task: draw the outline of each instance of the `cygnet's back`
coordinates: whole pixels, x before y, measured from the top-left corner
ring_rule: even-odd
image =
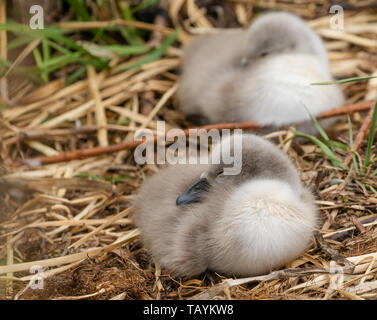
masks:
[[[162,266],[176,276],[192,276],[203,272],[208,269],[230,275],[234,274],[242,276],[262,274],[291,261],[302,253],[310,243],[312,233],[317,223],[317,214],[312,195],[301,184],[297,172],[285,154],[268,141],[253,135],[233,136],[242,140],[242,169],[238,175],[230,176],[224,175],[224,169],[228,167],[225,163],[206,165],[176,165],[168,167],[151,178],[141,189],[134,203],[135,209],[134,220],[141,231],[143,241],[154,257]],[[216,154],[227,141],[226,139],[212,151]]]
[[[303,20],[291,14],[285,13],[268,13],[257,19],[251,26],[249,30],[226,34],[209,35],[193,40],[185,50],[182,65],[182,73],[178,95],[182,111],[189,117],[200,117],[203,122],[248,121],[256,121],[262,124],[278,127],[309,120],[305,105],[314,116],[323,111],[342,105],[344,101],[343,94],[337,85],[315,86],[310,83],[328,81],[332,79],[330,72],[325,48],[321,40]]]

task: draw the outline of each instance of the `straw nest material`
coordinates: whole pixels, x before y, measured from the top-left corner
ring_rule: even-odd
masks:
[[[110,56],[110,69],[99,71],[90,66],[82,77],[65,87],[66,76],[73,71],[67,67],[55,71],[49,82],[41,87],[24,80],[15,88],[5,84],[13,70],[1,79],[1,103],[6,106],[0,113],[0,203],[0,297],[8,299],[286,299],[377,299],[377,193],[376,164],[370,165],[363,174],[357,174],[350,153],[337,149],[337,158],[351,170],[338,168],[324,156],[322,150],[314,143],[291,140],[293,129],[282,130],[272,134],[297,167],[305,184],[311,187],[316,196],[322,223],[306,253],[288,265],[267,275],[244,279],[227,279],[210,271],[194,279],[173,279],[154,262],[140,242],[139,232],[133,224],[130,201],[144,180],[159,170],[157,165],[136,166],[130,149],[55,163],[44,162],[44,158],[67,152],[131,142],[136,129],[142,127],[155,131],[157,119],[164,119],[170,127],[186,128],[190,126],[181,113],[175,100],[182,45],[194,34],[216,32],[220,29],[246,27],[261,10],[286,10],[304,17],[323,38],[328,49],[332,72],[336,78],[360,77],[377,74],[377,10],[375,1],[350,1],[341,3],[345,10],[345,30],[341,32],[330,29],[330,1],[257,1],[249,0],[215,1],[172,0],[159,2],[169,17],[157,16],[153,23],[123,20],[114,14],[106,15],[92,7],[92,22],[66,22],[66,17],[58,18],[60,29],[69,30],[71,38],[85,44],[81,31],[114,25],[146,30],[150,44],[158,47],[177,29],[181,30],[174,43],[158,58],[137,68],[126,69],[144,58],[144,53],[120,58],[116,53]],[[361,168],[367,149],[371,112],[353,112],[351,117],[354,139],[355,158]],[[342,85],[349,104],[362,104],[370,109],[377,97],[376,78],[365,81],[351,82]],[[346,115],[342,115],[332,133],[332,139],[350,145],[349,128]],[[44,290],[32,289],[30,268],[37,265],[44,269]],[[19,53],[10,69],[18,67],[40,43],[36,40]],[[5,31],[0,31],[2,57],[6,59],[7,47]],[[0,5],[0,24],[6,21],[4,0]],[[372,145],[370,159],[376,158],[377,148]],[[85,47],[95,55],[96,46]],[[141,1],[131,1],[136,5]]]

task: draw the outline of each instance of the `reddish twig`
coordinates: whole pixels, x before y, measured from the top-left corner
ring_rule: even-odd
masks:
[[[63,162],[72,160],[81,159],[108,154],[128,149],[133,149],[144,142],[151,142],[156,143],[158,136],[154,135],[152,139],[146,139],[134,141],[124,142],[104,147],[96,147],[87,149],[83,149],[67,152],[52,156],[41,157],[37,157],[32,159],[27,159],[21,163],[33,166]],[[185,136],[189,136],[189,130],[196,129],[203,129],[207,131],[213,129],[228,129],[232,130],[237,129],[251,129],[260,128],[261,126],[254,122],[244,122],[240,123],[228,123],[209,125],[183,130]],[[14,166],[20,165],[20,163],[15,163]]]
[[[354,143],[354,147],[353,152],[357,152],[363,141],[365,137],[366,133],[369,128],[371,124],[374,109],[372,108],[373,104],[371,104],[371,108],[368,114],[364,120],[361,127],[356,136]],[[349,165],[352,159],[352,152],[349,152],[346,157],[344,164],[347,166]]]
[[[317,117],[317,119],[321,119],[333,117],[340,115],[353,113],[354,112],[359,112],[368,110],[374,106],[375,105],[375,101],[364,101],[359,103],[347,105],[333,109],[320,113]]]
[[[26,160],[21,163],[15,163],[14,166],[18,166],[21,164],[25,164],[34,166],[39,165],[50,164],[97,156],[135,148],[147,140],[140,140],[138,141],[124,142],[104,147],[96,147],[87,149],[83,149],[62,153],[58,155],[42,157],[38,157]],[[362,102],[357,104],[348,105],[330,110],[319,114],[316,118],[320,119],[327,118],[349,113],[368,110],[374,106],[374,102]],[[207,130],[216,129],[231,129],[229,130],[240,129],[249,130],[264,127],[256,122],[241,122],[239,123],[224,123],[192,128],[184,130],[184,135],[188,136],[190,129],[203,129]],[[364,128],[365,124],[365,120],[355,141],[355,151],[359,147],[364,137],[366,129]],[[158,140],[156,135],[149,141],[154,143]],[[373,108],[366,118],[370,118],[368,125],[369,127]],[[363,131],[364,135],[360,136]]]
[[[366,229],[360,221],[356,217],[352,217],[352,221],[357,230],[361,233],[365,233],[366,231]]]

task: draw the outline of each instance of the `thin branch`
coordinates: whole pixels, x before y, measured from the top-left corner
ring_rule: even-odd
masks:
[[[122,150],[133,149],[145,142],[156,143],[157,141],[158,135],[155,135],[151,138],[133,141],[128,141],[104,147],[96,147],[87,149],[83,149],[69,152],[65,152],[55,156],[42,157],[38,157],[31,159],[27,159],[19,163],[15,163],[14,166],[18,166],[21,164],[26,164],[31,166],[35,166],[47,164],[50,164],[85,158],[107,154],[117,152]],[[187,136],[189,135],[189,130],[196,129],[202,129],[206,130],[217,129],[228,129],[232,130],[237,129],[251,129],[260,128],[261,126],[254,122],[243,122],[241,123],[227,123],[210,125],[183,130],[184,135]]]
[[[46,164],[50,164],[97,156],[108,154],[124,150],[134,149],[139,145],[147,141],[145,140],[132,141],[128,141],[104,147],[97,147],[61,153],[62,154],[46,157],[38,157],[15,163],[14,166],[18,166],[24,164],[31,166],[37,166]],[[371,109],[370,113],[367,118],[371,118],[373,110],[374,102],[362,102],[357,104],[348,105],[333,109],[319,114],[316,118],[320,119],[327,118],[349,113],[368,110]],[[185,136],[188,136],[190,129],[203,129],[207,130],[216,129],[228,129],[232,130],[237,129],[250,130],[264,127],[256,122],[240,122],[238,123],[223,123],[203,126],[201,127],[190,128],[183,131]],[[361,143],[367,129],[364,128],[365,120],[355,141],[355,151]],[[152,143],[156,143],[157,139],[157,135],[154,135],[153,138],[147,139]],[[361,138],[360,133],[364,132],[364,134]],[[370,125],[370,120],[368,126]]]
[[[316,118],[321,119],[333,117],[340,115],[349,114],[355,112],[359,112],[368,110],[374,106],[375,105],[375,101],[363,101],[358,103],[354,104],[347,105],[329,110],[321,113]]]

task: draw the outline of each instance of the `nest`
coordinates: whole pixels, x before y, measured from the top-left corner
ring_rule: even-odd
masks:
[[[293,129],[280,130],[271,135],[294,163],[304,183],[313,189],[322,221],[307,252],[288,265],[267,275],[243,279],[227,278],[209,271],[194,279],[175,279],[162,270],[143,247],[137,230],[133,224],[130,201],[144,180],[161,169],[156,165],[136,166],[129,145],[137,128],[147,128],[156,133],[157,119],[166,121],[168,128],[187,128],[191,126],[180,112],[175,98],[182,45],[193,35],[217,31],[221,29],[246,27],[260,11],[283,10],[295,13],[306,19],[316,32],[322,36],[328,49],[332,73],[336,78],[359,77],[377,74],[377,5],[375,1],[343,1],[345,29],[341,33],[328,27],[332,16],[327,13],[334,1],[254,1],[250,0],[212,1],[182,1],[160,1],[160,6],[167,14],[153,16],[152,21],[123,20],[118,9],[111,5],[105,10],[93,4],[89,9],[92,15],[91,22],[65,22],[73,16],[69,10],[54,22],[95,56],[106,55],[110,68],[99,70],[89,65],[86,72],[67,85],[67,78],[78,70],[80,65],[67,65],[51,73],[46,84],[38,85],[29,81],[19,81],[16,86],[9,86],[11,73],[23,64],[40,42],[33,41],[18,54],[0,82],[1,102],[5,107],[0,114],[0,298],[13,299],[364,299],[375,299],[377,295],[377,181],[375,177],[376,163],[370,164],[361,175],[362,160],[369,151],[371,160],[376,157],[376,146],[368,146],[368,130],[372,120],[372,112],[353,112],[350,117],[355,140],[353,145],[357,167],[349,152],[336,149],[337,158],[350,169],[345,170],[333,165],[317,145],[309,141],[291,140]],[[153,62],[145,52],[124,56],[104,50],[86,40],[85,33],[112,26],[133,30],[144,30],[148,45],[156,48]],[[377,97],[376,79],[341,84],[348,103],[370,108]],[[332,139],[350,145],[348,118],[344,114],[331,132]],[[6,59],[7,45],[5,31],[0,30],[1,56]],[[0,24],[6,21],[5,1],[0,3]],[[85,157],[80,150],[92,150],[100,147],[100,153]],[[110,151],[109,146],[124,143],[129,147]],[[43,270],[43,279],[30,270],[36,266]],[[74,154],[70,161],[59,156],[68,151]],[[43,289],[32,288],[39,281],[43,281]],[[141,1],[129,1],[135,7]],[[175,29],[182,30],[177,36]]]

